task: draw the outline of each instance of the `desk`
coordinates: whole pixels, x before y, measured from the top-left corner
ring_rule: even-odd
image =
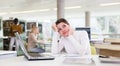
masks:
[[[29,61],[22,56],[10,58],[6,59],[0,60],[0,66],[120,66],[120,64],[114,64],[110,63],[112,64],[104,63],[100,63],[98,59],[98,56],[94,55],[93,58],[96,62],[96,64],[92,63],[93,64],[69,64],[71,63],[67,64],[63,63],[63,57],[56,57],[55,60],[45,60],[33,61]]]
[[[99,49],[99,54],[101,55],[112,56],[116,57],[120,57],[120,45],[107,44],[95,44],[95,48]]]
[[[51,48],[51,43],[46,43],[45,45],[44,43],[44,47],[45,51],[50,52]]]
[[[2,51],[1,49],[0,54],[0,60],[7,59],[7,58],[16,57],[17,56],[17,52],[15,51]]]
[[[39,46],[42,46],[45,50],[46,52],[50,52],[51,47],[51,43],[46,43],[44,44],[39,44]]]

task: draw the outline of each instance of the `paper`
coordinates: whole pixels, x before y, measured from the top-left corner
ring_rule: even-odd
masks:
[[[88,55],[84,56],[81,56],[77,54],[68,54],[70,55],[66,55],[64,58],[63,64],[64,63],[76,63],[89,64],[92,62],[91,57],[92,56],[86,56]]]
[[[0,55],[4,55],[11,54],[16,54],[18,52],[14,51],[0,51]]]
[[[120,65],[120,58],[118,57],[113,57],[101,58],[102,57],[99,58],[101,62],[106,63],[119,63]]]

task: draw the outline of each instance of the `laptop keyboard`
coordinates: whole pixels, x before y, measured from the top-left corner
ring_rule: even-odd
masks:
[[[46,56],[38,53],[37,53],[28,53],[30,56],[35,57],[43,57]]]

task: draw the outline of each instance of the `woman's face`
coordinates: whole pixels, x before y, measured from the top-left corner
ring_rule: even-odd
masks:
[[[37,34],[39,33],[39,29],[37,27],[35,30],[36,35]]]
[[[57,23],[57,28],[60,35],[63,36],[68,36],[69,35],[70,27],[69,25],[63,22],[62,22],[58,24]]]

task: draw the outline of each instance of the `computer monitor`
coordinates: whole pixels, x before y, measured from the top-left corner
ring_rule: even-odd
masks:
[[[87,31],[89,39],[91,40],[91,32],[90,28],[84,27],[77,27],[76,29],[77,31],[82,30],[83,30]]]

